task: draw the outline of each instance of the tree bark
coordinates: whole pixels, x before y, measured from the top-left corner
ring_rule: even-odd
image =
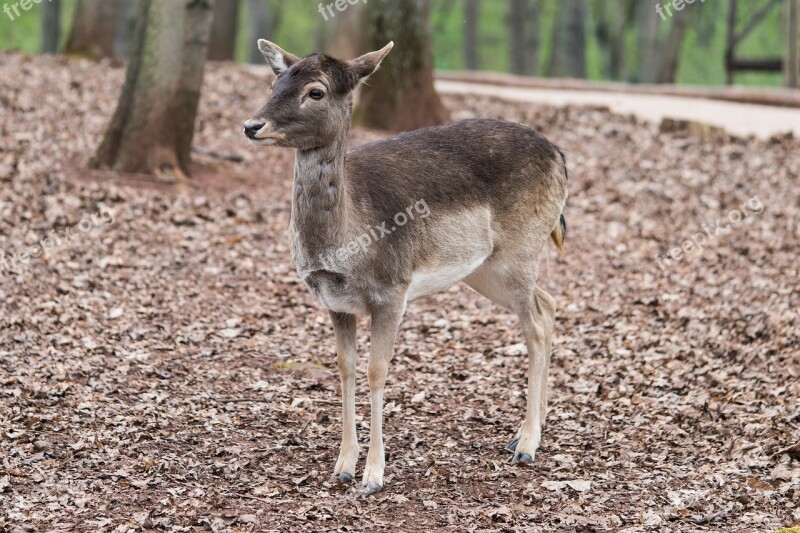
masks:
[[[129,57],[131,36],[135,28],[136,0],[117,0],[119,3],[117,11],[114,45],[115,55],[121,58],[125,58]]]
[[[65,48],[65,54],[85,56],[94,59],[115,56],[114,47],[114,37],[118,4],[118,0],[78,0],[76,7],[72,27]]]
[[[183,179],[189,175],[190,153],[212,18],[213,0],[140,0],[140,9],[134,44],[121,96],[116,110],[102,142],[92,162],[93,168],[108,168],[116,171],[155,174],[162,179],[173,181]]]
[[[214,5],[212,27],[208,47],[208,59],[218,61],[234,60],[238,27],[239,0],[217,0]]]
[[[653,3],[649,0],[638,0],[636,5],[638,61],[636,82],[645,83],[651,83],[655,80],[659,43],[659,33],[661,17],[656,15]]]
[[[677,72],[681,46],[689,20],[689,9],[684,9],[681,11],[677,11],[671,19],[671,24],[665,45],[660,50],[658,68],[655,80],[658,83],[675,83]]]
[[[521,75],[526,73],[526,60],[527,56],[526,51],[525,26],[527,7],[527,0],[508,0],[507,24],[509,33],[510,69],[512,73]]]
[[[558,5],[558,7],[552,25],[550,52],[545,70],[545,75],[549,77],[559,77],[564,75],[564,52],[563,40],[565,32],[566,22],[568,15],[566,3],[562,0]]]
[[[61,33],[60,29],[61,21],[61,0],[50,0],[42,5],[41,26],[40,54],[54,54],[58,53]]]
[[[564,45],[566,49],[565,59],[566,61],[566,72],[569,77],[583,79],[587,77],[586,64],[586,31],[588,12],[586,0],[566,0],[565,4],[568,10],[568,16],[566,21]]]
[[[525,74],[535,76],[539,75],[540,22],[541,7],[539,0],[529,0],[529,4],[526,19],[526,46],[528,55],[528,59],[526,63]]]
[[[466,69],[471,70],[479,70],[478,45],[478,31],[479,5],[479,0],[466,0],[464,15],[465,19],[464,28],[464,56]]]
[[[257,41],[262,38],[270,40],[275,40],[274,34],[279,26],[282,16],[282,5],[279,1],[263,0],[248,0],[248,33],[249,37],[248,48],[248,55],[247,59],[249,63],[261,64],[265,61],[263,55],[258,48]]]
[[[367,40],[369,50],[378,50],[391,41],[395,41],[395,47],[383,63],[381,69],[370,77],[369,83],[363,87],[360,104],[356,111],[356,120],[361,126],[394,131],[405,131],[448,122],[449,114],[434,89],[433,80],[433,60],[425,0],[371,0],[365,8]]]

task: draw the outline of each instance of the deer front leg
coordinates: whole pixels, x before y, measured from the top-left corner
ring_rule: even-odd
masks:
[[[368,378],[371,400],[370,442],[368,454],[361,487],[366,496],[380,491],[383,487],[383,479],[385,464],[385,457],[382,430],[382,416],[385,382],[396,336],[405,306],[404,301],[398,305],[386,306],[373,310],[372,317],[371,340],[371,349],[368,364]]]
[[[342,440],[339,457],[334,468],[334,476],[343,482],[353,481],[360,450],[357,438],[355,415],[356,342],[356,316],[349,314],[331,312],[330,315],[333,323],[336,341],[337,360],[340,374],[342,393]]]

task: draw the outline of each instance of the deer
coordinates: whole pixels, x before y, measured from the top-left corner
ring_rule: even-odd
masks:
[[[255,144],[295,149],[289,231],[291,256],[300,277],[329,314],[334,332],[342,399],[342,427],[340,451],[332,475],[337,482],[352,484],[360,454],[355,415],[356,355],[357,316],[370,316],[370,347],[367,368],[370,402],[369,445],[361,483],[352,489],[366,496],[383,490],[385,465],[383,414],[385,384],[397,334],[409,301],[445,290],[461,282],[518,316],[528,351],[526,414],[509,446],[513,463],[531,463],[539,447],[547,408],[547,385],[556,306],[554,298],[537,285],[539,264],[550,238],[563,255],[566,224],[563,213],[567,198],[567,167],[564,153],[537,131],[516,123],[492,119],[472,119],[412,131],[348,149],[345,144],[352,122],[353,92],[377,70],[395,43],[348,61],[317,53],[300,58],[261,38],[257,45],[275,76],[268,99],[261,109],[244,123],[244,134]],[[375,228],[385,228],[369,245],[350,246],[378,233]],[[412,220],[398,228],[399,212]]]

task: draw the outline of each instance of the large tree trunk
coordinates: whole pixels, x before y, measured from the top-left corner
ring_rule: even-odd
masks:
[[[213,22],[208,47],[208,59],[217,61],[234,60],[238,26],[239,0],[217,0],[214,5],[213,14]]]
[[[248,54],[247,58],[248,62],[258,64],[263,64],[264,60],[264,56],[258,48],[257,41],[260,39],[275,40],[275,32],[279,26],[282,15],[282,5],[280,1],[262,0],[248,0],[248,41],[247,45]]]
[[[671,20],[671,24],[665,45],[660,49],[658,67],[655,79],[656,83],[675,83],[677,72],[681,46],[689,20],[689,9],[684,9],[675,13]]]
[[[132,35],[135,30],[136,21],[135,18],[137,10],[136,5],[137,0],[117,0],[119,3],[117,13],[114,43],[115,54],[117,57],[126,58],[129,56]]]
[[[57,53],[59,48],[61,31],[60,32],[61,18],[61,0],[50,0],[43,4],[40,25],[41,36],[40,45],[40,53],[45,54],[53,54]]]
[[[212,16],[213,0],[140,0],[140,10],[133,48],[125,82],[118,105],[104,138],[92,162],[92,167],[112,169],[116,171],[155,174],[161,178],[172,180],[185,178],[189,174],[190,152],[202,81]]]
[[[449,114],[434,89],[433,80],[433,60],[427,16],[426,0],[371,0],[365,8],[368,49],[378,50],[391,41],[396,42],[393,51],[383,62],[381,69],[373,75],[363,89],[360,104],[356,112],[356,121],[363,126],[394,131],[405,131],[448,122]]]
[[[364,53],[367,49],[365,25],[366,21],[365,12],[365,4],[358,3],[349,7],[345,11],[338,13],[334,19],[324,23],[330,32],[327,36],[327,42],[321,47],[316,49],[320,52],[326,52],[335,57],[347,59],[357,57]],[[318,17],[321,21],[325,19]]]
[[[479,66],[478,51],[478,29],[479,7],[479,0],[466,0],[464,15],[465,20],[464,25],[464,56],[466,69],[471,70],[478,70]]]
[[[526,51],[525,26],[527,7],[527,0],[508,0],[507,24],[509,33],[510,71],[515,74],[525,74],[526,70],[526,60],[527,56]]]
[[[65,54],[85,56],[90,58],[97,59],[105,57],[114,57],[114,37],[118,4],[118,0],[78,0],[76,7],[72,27],[65,48]]]

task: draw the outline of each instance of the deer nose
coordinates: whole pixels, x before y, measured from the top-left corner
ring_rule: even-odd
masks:
[[[244,132],[247,137],[254,139],[258,131],[264,127],[265,123],[257,121],[247,121],[244,125]]]

